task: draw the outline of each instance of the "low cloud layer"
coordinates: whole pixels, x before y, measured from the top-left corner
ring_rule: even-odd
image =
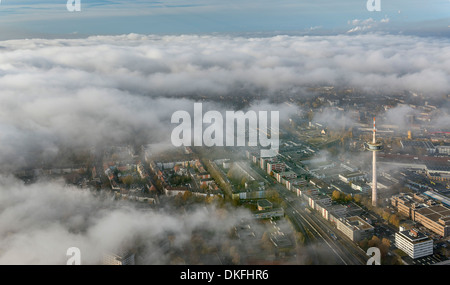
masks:
[[[125,143],[136,141],[140,143],[159,143],[170,138],[170,116],[175,110],[191,110],[194,99],[211,98],[219,100],[214,108],[219,109],[222,102],[229,102],[228,98],[239,98],[252,95],[263,102],[254,104],[262,106],[281,95],[303,96],[305,87],[321,85],[351,86],[370,92],[393,92],[408,90],[439,98],[450,91],[450,47],[448,39],[383,35],[293,37],[283,36],[253,38],[218,36],[147,36],[131,34],[120,36],[102,36],[70,40],[50,40],[42,39],[0,41],[0,160],[11,168],[25,166],[31,157],[38,162],[44,157],[50,158],[58,152],[62,144],[77,147],[89,145]]]
[[[143,249],[139,261],[145,264],[169,264],[172,257],[165,253],[168,241],[168,235],[172,235],[172,248],[183,248],[193,237],[196,230],[206,229],[213,233],[205,242],[208,246],[220,248],[221,242],[228,238],[228,231],[243,218],[249,218],[251,214],[242,210],[236,210],[231,213],[211,206],[201,207],[181,214],[174,210],[139,210],[128,204],[95,198],[91,193],[72,187],[67,187],[61,182],[40,182],[30,185],[26,185],[12,177],[0,176],[0,264],[66,264],[70,256],[66,256],[67,248],[76,247],[81,250],[81,264],[100,264],[104,253],[115,253],[122,248],[136,249],[137,245]]]

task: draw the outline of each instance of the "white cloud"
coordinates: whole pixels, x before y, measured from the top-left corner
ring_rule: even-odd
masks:
[[[100,36],[70,40],[49,40],[41,39],[0,41],[0,85],[2,89],[0,96],[0,157],[5,166],[23,165],[35,153],[49,157],[57,153],[59,144],[78,146],[115,143],[138,139],[142,142],[163,142],[170,137],[170,115],[177,110],[189,110],[192,106],[191,95],[226,98],[231,94],[257,94],[263,99],[276,98],[283,90],[301,96],[302,87],[321,85],[342,85],[356,87],[367,91],[388,92],[411,90],[431,96],[442,96],[450,91],[450,51],[448,39],[385,35],[331,36],[282,36],[255,38],[220,36],[148,36],[132,34],[120,36]],[[357,24],[370,24],[372,20],[357,20]],[[186,97],[186,99],[170,99],[169,97]]]
[[[364,32],[371,30],[380,26],[380,24],[385,24],[389,23],[390,19],[386,17],[378,21],[377,21],[372,18],[364,19],[366,20],[355,19],[351,21],[348,21],[348,24],[354,26],[354,27],[347,31],[347,33]]]
[[[237,210],[232,213],[214,206],[194,209],[183,214],[173,209],[165,209],[144,211],[136,209],[131,205],[97,198],[89,193],[73,187],[65,187],[62,182],[40,182],[30,185],[25,185],[13,177],[0,176],[0,256],[0,264],[65,264],[69,258],[65,255],[68,248],[75,247],[80,248],[82,264],[100,264],[104,253],[116,252],[121,248],[135,249],[135,245],[143,247],[149,254],[143,254],[141,262],[147,264],[169,264],[170,256],[160,249],[159,241],[166,241],[169,233],[175,236],[174,246],[180,248],[190,241],[196,229],[208,229],[212,234],[210,239],[205,241],[209,246],[220,246],[219,239],[227,239],[228,230],[243,218],[250,218],[249,211]]]

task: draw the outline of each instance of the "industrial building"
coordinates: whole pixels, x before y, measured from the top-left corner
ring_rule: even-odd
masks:
[[[425,227],[443,237],[450,236],[450,209],[442,205],[438,205],[434,200],[422,194],[417,194],[411,195],[402,193],[391,198],[391,204],[397,208],[398,212],[406,216],[412,220],[421,224]]]
[[[414,149],[414,148],[418,149],[422,149],[426,151],[426,152],[430,154],[434,154],[436,152],[436,148],[433,144],[432,142],[426,141],[418,141],[406,140],[402,140],[400,141],[402,148],[408,149],[409,148]]]
[[[431,180],[442,181],[450,181],[450,166],[446,165],[427,165],[426,171],[427,175]]]
[[[347,183],[365,179],[367,176],[366,174],[360,171],[356,171],[354,172],[348,172],[341,174],[339,174],[339,179],[344,182]]]
[[[450,209],[440,205],[436,205],[434,206],[426,207],[413,211],[412,212],[412,219],[417,222],[421,223],[422,225],[436,233],[441,236],[444,237],[450,236]]]

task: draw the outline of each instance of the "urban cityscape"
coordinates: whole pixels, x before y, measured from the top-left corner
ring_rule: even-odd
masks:
[[[448,263],[450,236],[450,162],[450,133],[447,125],[434,124],[435,114],[440,114],[439,102],[430,102],[426,97],[410,93],[385,98],[378,111],[355,94],[355,90],[340,90],[327,86],[312,89],[316,95],[306,100],[290,97],[281,104],[308,111],[293,113],[277,128],[268,132],[279,132],[280,144],[276,157],[261,157],[260,147],[194,146],[169,147],[161,152],[157,144],[103,146],[72,154],[77,163],[58,164],[15,171],[15,176],[28,184],[38,183],[43,179],[52,181],[62,179],[76,191],[92,193],[95,199],[115,201],[115,207],[134,207],[143,212],[166,212],[168,208],[182,217],[188,212],[212,217],[216,215],[230,216],[235,220],[220,232],[210,233],[210,229],[199,227],[186,243],[176,247],[176,234],[168,230],[158,234],[158,249],[167,259],[167,264],[206,264],[229,265],[254,264],[325,264],[364,265],[368,259],[367,250],[371,247],[380,248],[381,264],[398,265],[426,265]],[[116,252],[106,253],[100,262],[111,264],[160,263],[160,257],[150,261],[137,240]],[[404,117],[405,124],[401,127],[388,119],[390,110],[398,111],[405,108],[411,112]],[[346,121],[341,126],[334,123],[339,120]],[[225,242],[215,244],[219,239]]]
[[[450,265],[450,39],[448,14],[442,13],[450,3],[433,0],[439,9],[418,4],[401,6],[383,1],[363,1],[356,7],[346,0],[336,15],[317,14],[316,5],[287,1],[279,6],[269,3],[263,7],[250,0],[230,7],[216,1],[194,1],[185,5],[178,2],[136,1],[136,6],[118,1],[48,1],[39,8],[32,3],[0,3],[0,164],[0,264],[39,265],[215,265],[219,266],[256,265],[364,265],[419,266]],[[179,279],[215,279],[218,275],[187,271]],[[266,272],[259,270],[250,279],[267,279]],[[29,12],[34,9],[44,9],[41,15]]]

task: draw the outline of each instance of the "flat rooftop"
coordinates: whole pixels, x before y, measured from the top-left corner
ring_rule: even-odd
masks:
[[[369,224],[361,218],[358,216],[354,216],[346,218],[347,223],[361,230],[367,230],[373,228],[373,226]]]
[[[431,142],[427,141],[414,141],[402,140],[401,143],[403,146],[404,147],[410,147],[427,148],[435,148],[435,147]]]
[[[402,231],[398,233],[409,241],[413,243],[416,243],[426,241],[430,239],[424,234],[418,231],[407,230],[403,231]]]
[[[257,205],[261,207],[271,207],[272,205],[273,204],[266,199],[262,199],[257,201]]]
[[[436,205],[417,210],[416,212],[432,220],[433,221],[438,222],[439,219],[445,217],[450,216],[450,209],[440,205]]]
[[[348,178],[363,176],[367,175],[360,171],[356,171],[354,172],[346,172],[341,174],[343,177]]]

